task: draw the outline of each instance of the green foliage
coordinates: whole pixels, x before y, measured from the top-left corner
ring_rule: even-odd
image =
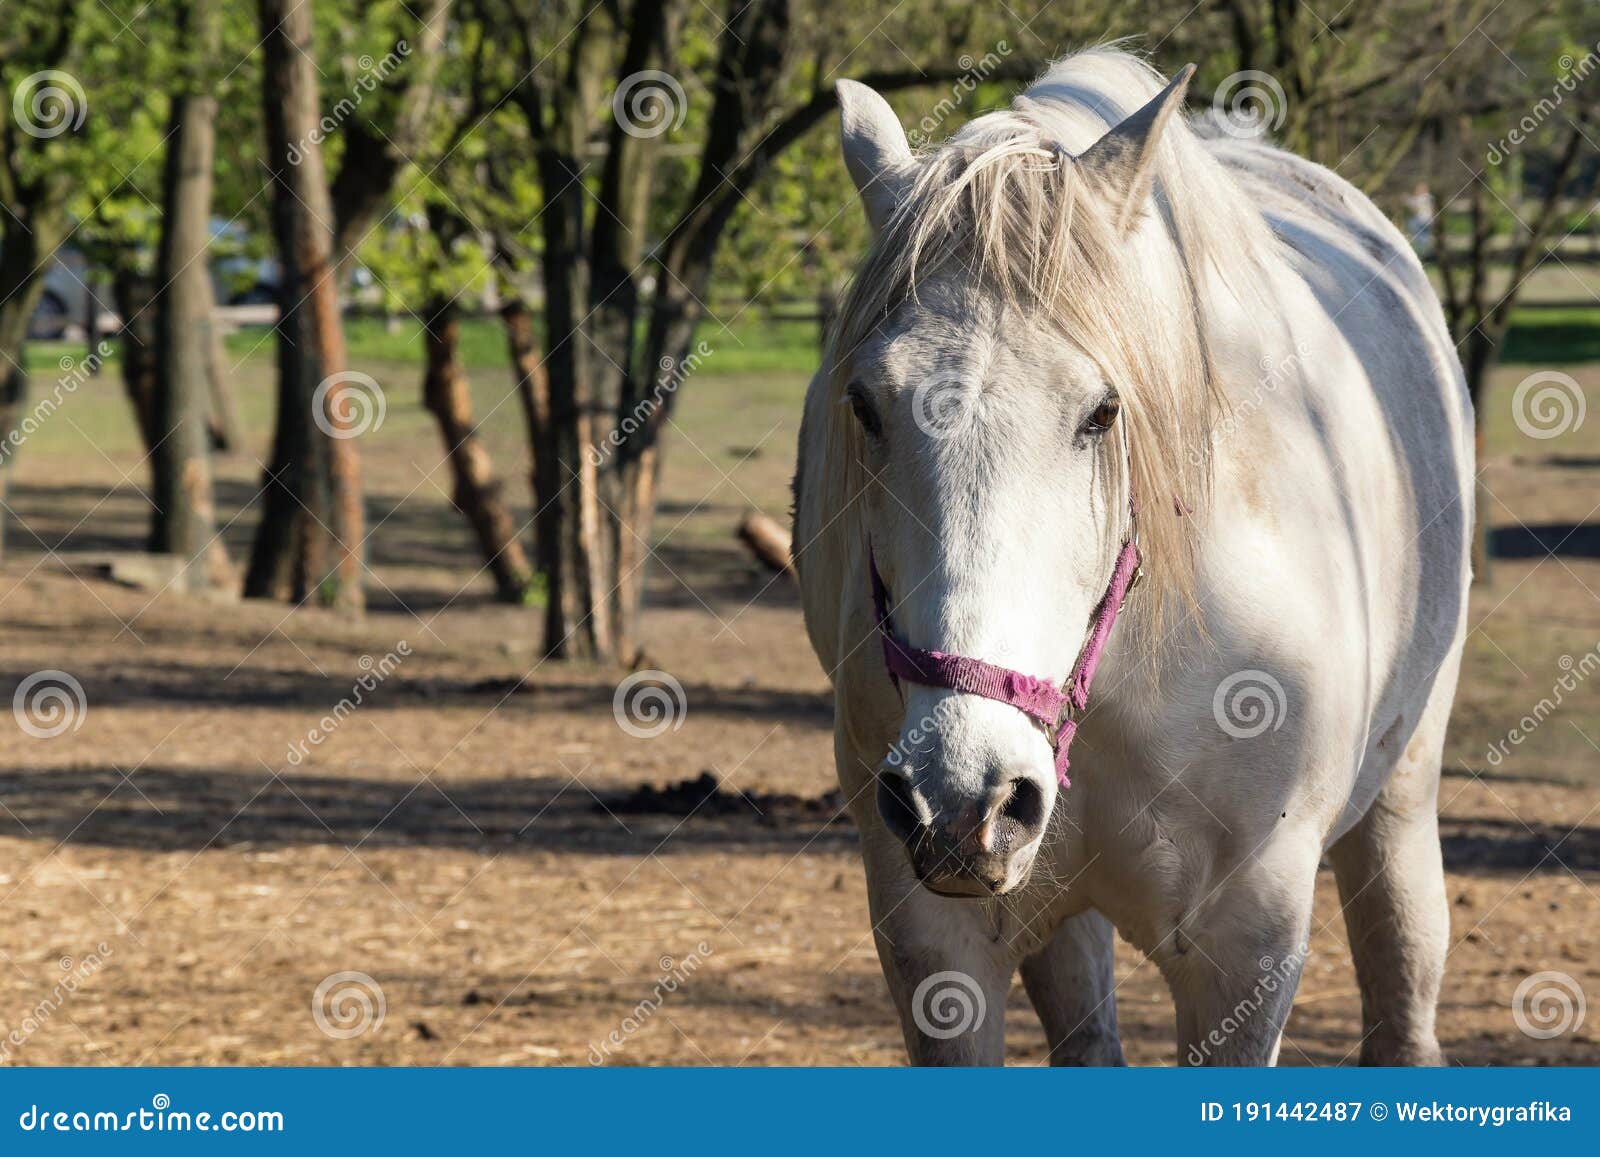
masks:
[[[357,257],[375,282],[363,302],[408,319],[436,296],[478,305],[499,275],[529,283],[540,256],[543,203],[526,111],[513,96],[532,71],[564,68],[577,20],[595,56],[614,62],[624,38],[629,5],[596,7],[568,0],[457,0],[414,160],[393,189],[388,212],[363,240]],[[81,84],[86,112],[81,126],[45,140],[11,133],[8,155],[18,180],[59,180],[75,244],[100,263],[149,268],[155,249],[170,89],[192,58],[177,20],[180,0],[158,0],[134,10],[93,0],[24,0],[8,5],[0,39],[0,81],[9,95],[33,73],[59,67]],[[789,51],[767,127],[844,77],[919,69],[940,79],[890,95],[904,122],[936,143],[973,117],[1010,99],[1019,82],[990,82],[956,92],[951,76],[1005,44],[1007,62],[1041,62],[1088,42],[1158,27],[1174,30],[1155,46],[1160,67],[1194,58],[1203,63],[1199,98],[1242,62],[1226,5],[1202,9],[1163,0],[1044,7],[1023,17],[1002,5],[926,0],[889,12],[796,0]],[[710,306],[716,317],[816,300],[841,289],[869,237],[837,150],[836,121],[830,115],[781,155],[739,202],[719,251]],[[1318,35],[1310,50],[1326,71],[1306,81],[1306,102],[1358,87],[1360,99],[1339,106],[1337,124],[1308,114],[1296,124],[1342,155],[1341,171],[1359,180],[1377,162],[1405,100],[1420,99],[1423,80],[1456,71],[1465,90],[1484,87],[1475,69],[1405,72],[1369,90],[1365,86],[1448,19],[1452,6],[1398,0],[1384,10],[1416,18],[1362,25],[1363,37]],[[316,0],[316,54],[331,131],[324,146],[328,172],[336,175],[349,156],[348,133],[358,127],[380,140],[395,134],[402,93],[417,66],[414,51],[385,64],[402,40],[415,48],[424,5],[416,0]],[[261,80],[254,5],[226,3],[213,81],[219,105],[215,216],[236,225],[216,246],[259,257],[271,249],[260,124]],[[640,251],[650,254],[692,205],[714,100],[714,70],[728,10],[714,2],[681,4],[672,71],[684,94],[680,120],[661,136]],[[1540,19],[1497,13],[1491,33],[1519,67],[1500,66],[1471,147],[1478,153],[1600,41],[1593,3],[1555,0]],[[1537,183],[1564,115],[1549,116],[1510,163],[1487,170],[1496,234],[1515,231],[1519,189]],[[598,196],[617,76],[602,68],[601,81],[571,115],[582,127],[585,186]],[[1269,64],[1294,49],[1261,2],[1236,5],[1264,30],[1256,52]],[[1563,211],[1558,232],[1594,232],[1593,216],[1584,203]],[[1458,160],[1431,146],[1415,155],[1436,158],[1441,195]],[[1421,174],[1410,159],[1393,173],[1391,187],[1409,188]],[[1468,225],[1458,212],[1444,216],[1442,229],[1458,238]],[[509,268],[496,269],[490,233],[510,254]],[[1478,36],[1457,53],[1497,52]],[[524,20],[539,29],[529,45],[520,44]],[[1362,116],[1379,126],[1363,141]]]

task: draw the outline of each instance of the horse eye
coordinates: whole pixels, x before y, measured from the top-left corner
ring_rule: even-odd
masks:
[[[854,383],[847,388],[846,398],[856,419],[867,434],[875,438],[880,437],[882,432],[881,423],[877,414],[859,386]]]
[[[1090,415],[1083,426],[1086,433],[1095,434],[1103,433],[1113,425],[1120,411],[1120,401],[1116,396],[1112,396],[1103,401]]]

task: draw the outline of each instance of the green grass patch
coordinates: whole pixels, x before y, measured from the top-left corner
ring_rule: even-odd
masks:
[[[47,382],[70,374],[82,361],[88,352],[84,344],[55,341],[29,341],[24,348],[24,366],[30,377]],[[102,364],[110,365],[118,361],[118,346],[114,340],[108,340],[109,356],[101,360]]]
[[[701,357],[696,374],[735,374],[759,372],[814,372],[820,358],[820,347],[816,322],[759,317],[748,313],[726,327],[709,321],[701,326],[696,336],[710,352]],[[390,321],[381,318],[355,317],[346,320],[346,338],[351,364],[381,362],[422,367],[425,352],[420,323],[410,316]],[[463,317],[460,327],[460,356],[467,370],[509,371],[510,357],[503,326],[497,318]],[[265,327],[246,327],[228,336],[227,347],[232,356],[272,357],[273,343]]]
[[[1501,360],[1509,364],[1569,364],[1600,360],[1600,307],[1573,306],[1514,310],[1512,324],[1506,338]]]

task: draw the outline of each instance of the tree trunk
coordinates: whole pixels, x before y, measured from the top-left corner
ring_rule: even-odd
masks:
[[[552,459],[540,450],[548,443],[551,418],[549,380],[540,353],[530,311],[519,297],[509,294],[500,311],[506,331],[514,381],[523,410],[530,454],[530,480],[534,503],[534,554],[540,573],[547,581],[556,564],[555,551],[558,535],[555,521],[558,511],[543,499],[560,489]]]
[[[103,284],[100,272],[92,267],[85,270],[83,278],[86,291],[85,315],[83,319],[85,337],[84,346],[85,350],[84,359],[86,365],[92,366],[91,376],[98,376],[101,361],[100,344],[105,336],[101,326],[103,312],[101,296]]]
[[[298,602],[315,595],[325,604],[357,612],[363,608],[362,558],[364,523],[355,436],[361,432],[351,418],[366,406],[352,397],[338,303],[333,247],[332,209],[318,137],[320,103],[312,40],[313,16],[310,0],[259,0],[267,153],[272,169],[274,231],[282,267],[278,337],[279,406],[272,461],[264,491],[265,500],[244,589],[248,597],[289,597]]]
[[[515,525],[501,495],[488,452],[475,434],[469,381],[458,357],[459,319],[455,302],[438,296],[426,306],[426,369],[423,385],[423,402],[438,422],[454,478],[452,503],[468,519],[494,579],[499,600],[511,603],[523,602],[533,578],[526,556],[516,537]]]
[[[551,420],[533,454],[550,468],[539,472],[553,488],[535,493],[536,507],[548,514],[552,535],[544,644],[545,655],[555,658],[616,659],[608,577],[615,573],[613,552],[609,550],[600,492],[600,462],[596,455],[596,415],[589,341],[582,332],[588,313],[587,267],[582,252],[587,197],[573,153],[549,144],[541,147],[539,161],[542,188],[556,192],[541,215],[544,249],[541,262],[546,296],[545,368],[548,376]]]
[[[65,216],[57,207],[47,206],[31,213],[19,206],[0,216],[0,502],[9,502],[9,477],[13,459],[19,451],[27,432],[21,428],[28,396],[28,383],[24,362],[28,328],[45,286],[41,275],[65,234]],[[0,558],[4,557],[6,515],[0,509]],[[26,222],[15,214],[22,208]]]
[[[213,290],[207,276],[208,315],[211,320],[206,363],[210,402],[208,424],[211,447],[216,452],[236,452],[243,444],[243,434],[229,362],[224,342],[222,329],[217,320],[217,306]]]
[[[67,127],[59,122],[51,132],[30,132],[22,109],[23,88],[15,87],[16,115],[0,120],[0,290],[0,503],[7,502],[11,464],[29,433],[50,416],[69,389],[67,377],[58,379],[54,393],[27,411],[28,385],[24,353],[31,321],[44,289],[44,274],[68,232],[66,201],[81,186],[76,164],[58,152],[60,135]],[[31,73],[30,80],[76,73],[82,67],[74,34],[83,24],[82,0],[59,0],[28,14],[7,11],[6,42],[7,84],[13,84],[18,76]],[[4,558],[5,516],[0,512],[0,558]],[[82,381],[74,373],[71,390]]]
[[[190,31],[195,61],[172,104],[164,192],[156,316],[159,388],[156,427],[153,551],[177,556],[183,564],[174,585],[193,590],[228,581],[226,553],[216,532],[209,440],[209,362],[213,338],[208,259],[217,105],[206,80],[219,37],[220,11],[203,2],[185,8],[178,19]]]
[[[118,334],[122,377],[146,454],[152,455],[159,436],[155,433],[157,385],[156,341],[150,304],[154,295],[151,280],[130,269],[119,269],[114,272],[112,289],[115,308],[122,321]]]

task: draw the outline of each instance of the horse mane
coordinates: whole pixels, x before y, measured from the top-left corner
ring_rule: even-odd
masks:
[[[1141,499],[1136,526],[1150,584],[1127,608],[1141,631],[1158,632],[1173,609],[1194,607],[1196,541],[1210,491],[1213,435],[1222,401],[1211,333],[1267,280],[1263,271],[1278,260],[1276,238],[1198,134],[1179,116],[1169,122],[1158,145],[1155,176],[1156,248],[1122,237],[1110,201],[1072,159],[1159,92],[1164,82],[1144,60],[1116,47],[1099,47],[1057,62],[1005,110],[984,114],[922,156],[910,189],[875,240],[856,274],[829,339],[817,407],[808,406],[807,423],[826,427],[804,440],[828,462],[809,479],[818,488],[814,548],[820,567],[841,566],[859,551],[859,518],[842,517],[867,483],[859,431],[842,405],[852,353],[935,273],[955,270],[1058,330],[1099,364],[1121,396],[1129,488]]]

